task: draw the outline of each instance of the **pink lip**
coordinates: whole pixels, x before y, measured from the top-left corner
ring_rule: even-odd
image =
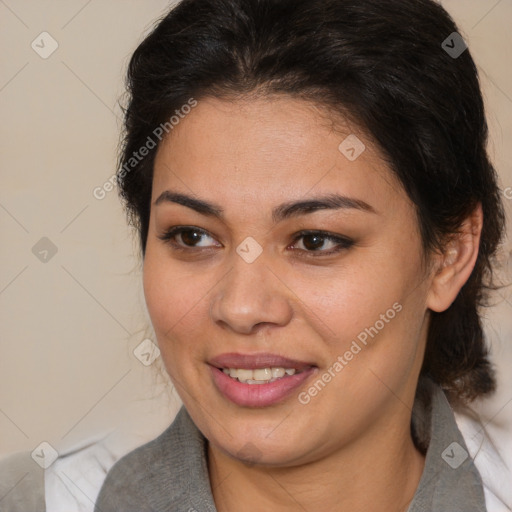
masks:
[[[318,370],[314,365],[271,354],[262,354],[248,355],[231,353],[218,356],[210,361],[210,368],[215,385],[222,395],[239,406],[252,407],[266,407],[283,401],[302,385],[312,375]],[[223,373],[222,368],[240,368],[251,369],[273,367],[295,368],[301,371],[292,375],[287,375],[275,381],[264,384],[248,384],[240,382]]]

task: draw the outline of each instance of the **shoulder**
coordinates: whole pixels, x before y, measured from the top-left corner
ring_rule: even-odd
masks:
[[[44,470],[28,452],[19,452],[8,456],[0,460],[0,510],[3,512],[44,512],[46,509],[44,487]]]
[[[173,453],[169,453],[169,444],[172,444],[173,436],[172,424],[168,429],[155,439],[137,448],[119,459],[112,467],[108,473],[103,484],[102,488],[110,487],[114,486],[119,488],[126,484],[132,486],[148,480],[148,475],[156,472],[159,467],[165,463],[165,458],[172,457]]]
[[[430,379],[422,378],[419,383],[413,410],[412,425],[413,438],[420,441],[417,445],[425,454],[425,467],[413,500],[408,512],[424,510],[446,510],[463,512],[489,510],[481,476],[472,457],[468,455],[469,449],[457,424],[453,409],[445,393],[440,386]]]
[[[152,504],[164,493],[167,497],[178,496],[182,491],[183,477],[180,464],[186,456],[187,444],[187,431],[190,427],[186,410],[182,408],[171,425],[157,438],[135,449],[118,460],[109,471],[100,490],[95,507],[95,511],[105,512],[122,510],[126,512],[130,511],[145,512],[154,510]]]
[[[510,483],[512,479],[512,451],[506,449],[510,436],[510,429],[501,429],[489,422],[484,423],[478,412],[471,407],[455,410],[455,417],[459,428],[466,442],[468,451],[476,466],[482,478],[486,504],[488,512],[503,512],[512,510],[512,487]]]

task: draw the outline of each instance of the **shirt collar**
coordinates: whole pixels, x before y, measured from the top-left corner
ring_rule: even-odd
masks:
[[[481,512],[486,510],[481,477],[469,454],[465,441],[456,423],[452,408],[440,386],[427,377],[420,377],[415,401],[412,413],[411,428],[414,440],[420,449],[426,450],[425,465],[418,487],[406,512]],[[194,424],[183,406],[169,430],[175,440],[172,460],[178,455],[182,480],[188,482],[188,488],[180,487],[171,498],[173,505],[203,512],[217,512],[215,506],[209,480],[206,455],[207,445],[204,437]]]
[[[407,512],[429,512],[450,510],[450,512],[481,512],[486,510],[482,479],[469,453],[464,439],[456,423],[453,411],[443,390],[433,380],[421,376],[412,413],[411,425],[413,436],[419,449],[427,447],[424,470],[416,492]]]

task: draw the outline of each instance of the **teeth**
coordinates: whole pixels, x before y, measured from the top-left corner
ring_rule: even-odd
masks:
[[[270,368],[264,368],[262,369],[256,369],[252,370],[253,375],[252,379],[260,381],[266,381],[271,379],[272,377],[272,373]]]
[[[286,371],[285,370],[284,368],[272,368],[272,377],[275,378],[279,378],[284,376]]]
[[[262,384],[272,382],[287,375],[293,375],[296,373],[296,369],[292,368],[274,367],[270,368],[248,369],[226,368],[221,369],[224,373],[232,378],[237,379],[241,382],[249,384]]]
[[[231,372],[230,376],[238,378],[239,381],[243,381],[247,380],[254,379],[253,372],[253,370],[247,369],[235,369],[235,372],[233,376],[233,370],[231,370]]]

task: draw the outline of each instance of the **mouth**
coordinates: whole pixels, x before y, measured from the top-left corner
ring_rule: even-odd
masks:
[[[215,386],[224,398],[240,406],[251,407],[265,407],[283,402],[302,386],[306,380],[316,372],[317,368],[314,364],[287,358],[271,354],[258,354],[252,355],[231,353],[218,356],[209,362]]]

